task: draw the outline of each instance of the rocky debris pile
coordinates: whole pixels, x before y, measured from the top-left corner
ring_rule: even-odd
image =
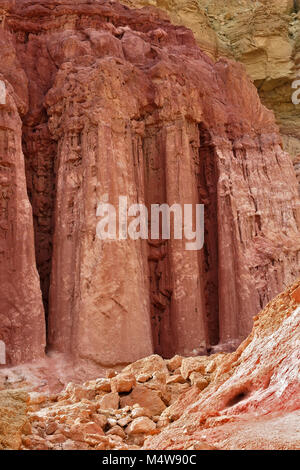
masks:
[[[100,450],[171,449],[294,449],[300,446],[299,424],[300,414],[299,350],[300,280],[276,298],[254,319],[253,331],[234,353],[224,353],[186,358],[178,355],[166,361],[156,354],[129,365],[119,372],[112,369],[106,371],[106,377],[99,378],[80,384],[70,383],[58,394],[25,393],[15,390],[0,391],[0,448],[9,449],[55,450],[90,449]]]
[[[169,407],[175,404],[179,396],[193,388],[199,392],[206,388],[216,377],[219,364],[226,355],[220,354],[209,356],[185,358],[178,355],[169,360],[165,360],[156,354],[138,361],[126,367],[119,373],[109,369],[106,377],[86,382],[81,385],[70,383],[61,393],[49,396],[31,392],[28,413],[28,420],[23,427],[22,449],[56,450],[87,449],[103,450],[114,449],[120,450],[141,448],[146,437],[160,433],[173,419],[168,411]]]

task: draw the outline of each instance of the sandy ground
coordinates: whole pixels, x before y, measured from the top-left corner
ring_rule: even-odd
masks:
[[[23,389],[33,391],[58,393],[70,382],[81,383],[87,380],[92,380],[101,377],[105,377],[107,369],[99,365],[84,361],[74,363],[73,360],[60,353],[48,353],[45,358],[29,364],[24,364],[13,367],[0,367],[0,390],[11,389]],[[123,366],[113,368],[118,371],[122,369]]]

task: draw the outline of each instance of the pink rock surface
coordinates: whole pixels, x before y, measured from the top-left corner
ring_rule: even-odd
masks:
[[[23,146],[26,159],[27,186],[33,209],[35,234],[35,250],[48,326],[48,348],[107,366],[132,362],[155,352],[164,356],[201,354],[220,342],[224,348],[240,343],[251,330],[253,316],[288,283],[299,277],[300,217],[297,183],[290,158],[281,148],[281,142],[273,115],[261,105],[255,88],[247,77],[242,66],[224,59],[215,64],[201,52],[188,29],[173,26],[153,10],[131,10],[117,3],[98,1],[75,4],[71,0],[41,1],[18,0],[4,5],[7,13],[3,35],[8,38],[12,35],[12,50],[28,84],[29,110],[23,112]],[[110,203],[117,204],[118,196],[127,196],[130,203],[205,204],[205,248],[200,252],[186,252],[183,240],[122,241],[106,242],[96,238],[97,206],[106,193]],[[24,274],[24,265],[20,262],[15,275],[23,283],[18,292],[23,303],[33,289],[31,308],[30,328],[43,345],[41,299],[35,268],[33,245],[22,244],[33,275]],[[30,342],[32,353],[26,353],[26,330],[21,322],[20,356],[15,356],[16,363],[24,356],[34,356],[34,341]],[[32,242],[32,221],[23,229],[20,216],[13,214],[13,221]],[[14,334],[10,310],[4,305],[4,316],[8,318],[7,335]],[[23,181],[23,198],[26,194],[24,169],[19,163],[18,185]],[[0,289],[16,285],[12,277],[4,276]],[[16,93],[20,87],[9,74],[8,79]],[[17,253],[15,241],[12,249]]]
[[[148,449],[186,449],[193,445],[203,441],[220,449],[245,449],[252,450],[259,449],[274,450],[299,449],[300,441],[300,431],[299,427],[300,389],[299,371],[300,357],[299,341],[300,309],[294,298],[294,294],[299,288],[299,282],[269,303],[265,309],[256,317],[252,332],[234,353],[226,355],[216,367],[215,374],[209,386],[199,394],[195,387],[180,397],[178,401],[167,410],[167,416],[174,422],[159,435],[147,440],[144,447]]]

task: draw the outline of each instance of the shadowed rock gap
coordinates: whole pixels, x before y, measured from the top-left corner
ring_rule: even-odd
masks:
[[[23,123],[22,130],[22,148],[24,153],[27,191],[32,207],[36,264],[39,277],[45,316],[46,330],[48,325],[49,309],[49,294],[53,246],[55,191],[55,165],[57,149],[57,143],[52,139],[48,126],[48,117],[44,102],[45,97],[48,91],[52,86],[57,72],[57,68],[40,33],[30,37],[28,33],[19,30],[16,42],[16,53],[19,61],[27,77],[27,82],[29,105],[27,113],[22,119]]]
[[[51,139],[47,123],[44,122],[33,126],[24,124],[23,129],[23,150],[25,158],[27,187],[28,195],[32,205],[35,240],[35,249],[37,269],[39,274],[45,315],[46,327],[48,322],[49,304],[49,294],[53,247],[52,242],[54,223],[55,181],[55,167],[56,143]]]
[[[203,250],[199,251],[195,256],[198,264],[198,285],[200,301],[196,308],[203,320],[208,345],[217,345],[219,340],[218,248],[217,177],[217,171],[215,151],[209,131],[202,123],[198,128],[192,123],[179,123],[170,124],[161,128],[151,127],[147,129],[143,144],[143,149],[145,165],[145,196],[148,209],[150,215],[152,204],[170,204],[176,202],[168,199],[170,195],[166,190],[168,186],[168,163],[167,150],[168,133],[174,132],[174,142],[183,133],[186,126],[189,137],[189,150],[193,163],[196,190],[195,201],[189,200],[188,203],[200,203],[205,205],[205,237]],[[176,251],[172,241],[161,239],[157,240],[148,240],[148,256],[150,287],[150,311],[154,351],[166,358],[172,357],[177,351],[178,333],[176,326],[176,316],[181,314],[177,308],[173,293],[174,280],[172,274],[172,252]],[[178,173],[175,179],[180,180],[180,167],[184,165],[179,154],[177,163]],[[172,239],[174,217],[171,212],[171,237]],[[183,260],[190,261],[188,252],[183,252]]]
[[[175,346],[176,339],[172,330],[172,283],[170,279],[169,244],[168,240],[150,240],[148,242],[148,258],[150,282],[150,312],[154,351],[159,354],[165,357],[171,357],[175,353],[176,345]],[[165,142],[166,134],[165,130],[154,126],[147,129],[143,144],[143,148],[145,165],[145,198],[149,213],[151,215],[151,204],[162,204],[166,203],[166,153]]]
[[[218,278],[218,219],[217,196],[217,183],[218,177],[215,151],[210,134],[207,128],[201,123],[199,126],[199,137],[200,141],[199,154],[199,164],[198,187],[200,202],[205,205],[205,229],[203,253],[203,275],[205,308],[205,318],[208,336],[209,345],[216,345],[219,341],[219,301]]]

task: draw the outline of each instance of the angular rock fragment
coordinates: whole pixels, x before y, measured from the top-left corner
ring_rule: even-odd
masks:
[[[98,402],[100,407],[100,409],[105,410],[111,409],[115,409],[115,410],[119,408],[119,404],[120,398],[117,392],[112,392],[105,395],[101,398],[100,398]]]
[[[130,423],[126,429],[126,433],[130,435],[141,434],[147,434],[156,429],[156,425],[155,424],[152,420],[147,417],[139,417],[137,418],[136,418]]]
[[[124,393],[125,392],[130,392],[135,385],[136,384],[136,380],[134,375],[129,373],[122,373],[111,379],[111,388],[112,392]]]

